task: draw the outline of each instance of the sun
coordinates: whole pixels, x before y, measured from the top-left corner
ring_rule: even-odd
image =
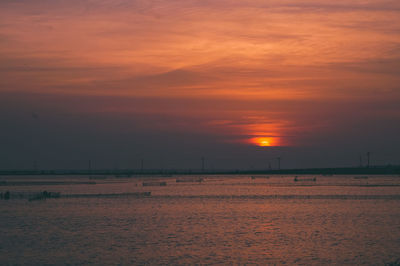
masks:
[[[261,147],[275,146],[274,145],[275,142],[273,138],[269,137],[254,137],[256,138],[251,138],[250,141],[251,143]]]
[[[259,146],[270,146],[270,142],[267,140],[262,140],[261,142],[260,140]]]

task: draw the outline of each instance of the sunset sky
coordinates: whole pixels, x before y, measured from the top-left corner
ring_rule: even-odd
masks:
[[[358,166],[360,154],[365,164],[365,153],[369,150],[374,164],[400,164],[400,0],[339,0],[335,1],[309,0],[271,0],[257,1],[241,0],[131,1],[107,0],[0,0],[0,169],[30,169],[35,163],[41,168],[84,168],[91,159],[97,168],[138,168],[142,157],[146,168],[200,168],[202,155],[206,158],[206,167],[216,169],[258,169],[276,165],[276,157],[282,157],[283,168]]]

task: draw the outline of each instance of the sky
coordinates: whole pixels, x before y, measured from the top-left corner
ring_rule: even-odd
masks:
[[[371,164],[400,164],[400,2],[396,0],[323,1],[319,0],[184,0],[132,0],[1,0],[0,5],[0,169],[61,169],[86,168],[90,159],[95,168],[139,168],[142,160],[146,169],[199,169],[204,156],[206,169],[261,169],[277,167],[277,157],[281,157],[281,168],[358,166],[366,164],[366,153],[371,151]]]

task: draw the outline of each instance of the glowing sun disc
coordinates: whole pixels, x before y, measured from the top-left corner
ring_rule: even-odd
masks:
[[[275,141],[274,140],[273,138],[269,137],[255,137],[250,139],[250,143],[254,144],[258,146],[263,147],[274,146]]]

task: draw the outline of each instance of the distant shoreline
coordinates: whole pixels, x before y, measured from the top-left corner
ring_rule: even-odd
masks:
[[[241,175],[245,174],[254,175],[262,174],[273,175],[342,175],[400,175],[400,165],[389,165],[387,166],[355,167],[329,168],[313,168],[297,169],[253,170],[178,170],[157,170],[144,169],[146,170],[129,169],[109,170],[111,169],[95,170],[0,170],[0,175],[57,175],[87,175],[91,176],[112,175],[123,178],[152,175],[156,175],[168,177],[174,175]]]

